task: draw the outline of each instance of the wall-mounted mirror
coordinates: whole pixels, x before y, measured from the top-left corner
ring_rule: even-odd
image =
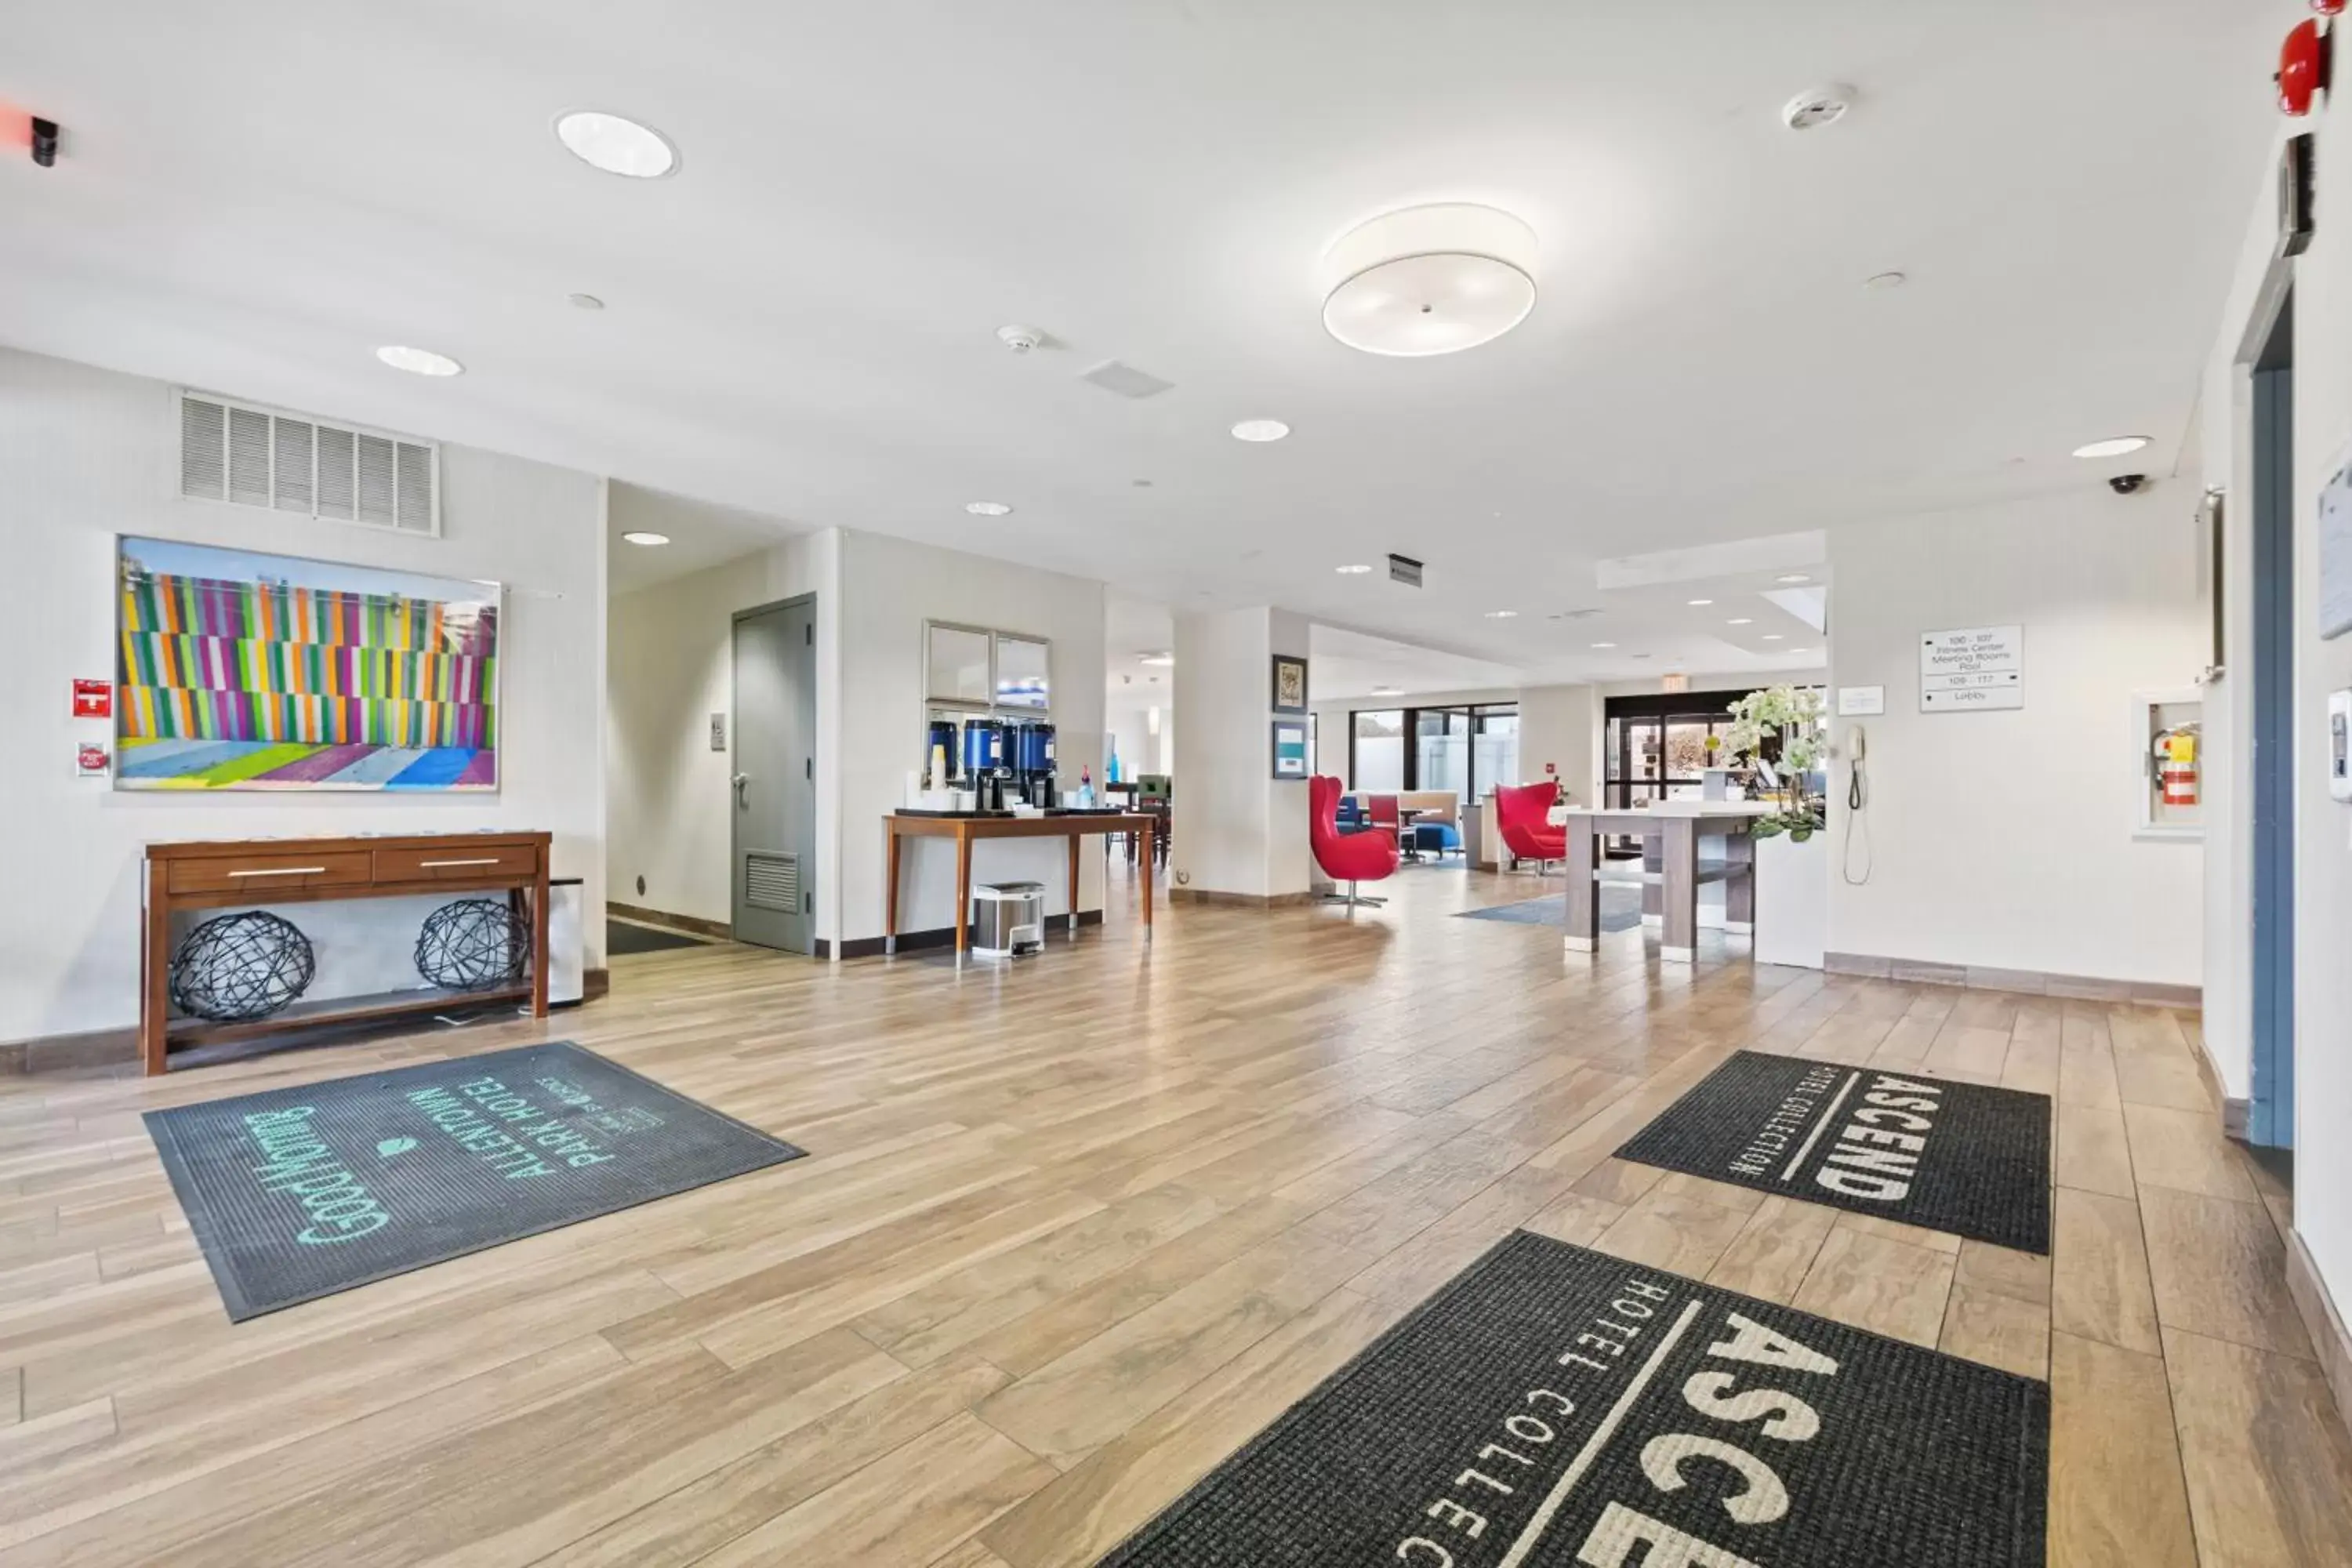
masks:
[[[989,631],[940,623],[927,623],[927,694],[929,701],[985,707],[992,701],[992,635]]]
[[[996,646],[995,701],[999,707],[1042,711],[1050,710],[1049,645],[1046,641],[998,633]]]

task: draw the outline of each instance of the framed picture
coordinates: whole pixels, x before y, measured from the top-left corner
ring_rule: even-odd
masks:
[[[1275,654],[1272,659],[1272,708],[1275,712],[1302,714],[1308,710],[1307,689],[1308,664],[1306,659]]]
[[[116,787],[121,790],[271,790],[494,792],[499,788],[497,708],[500,592],[498,584],[124,535],[117,548]]]
[[[1308,731],[1305,722],[1277,720],[1272,723],[1273,776],[1277,779],[1303,780],[1308,776]]]

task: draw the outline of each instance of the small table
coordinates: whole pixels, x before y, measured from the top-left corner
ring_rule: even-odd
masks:
[[[1566,831],[1566,858],[1569,884],[1566,947],[1572,951],[1593,952],[1600,931],[1600,868],[1601,840],[1613,835],[1644,838],[1645,876],[1657,878],[1663,923],[1661,958],[1668,962],[1696,962],[1697,888],[1704,879],[1726,882],[1726,928],[1753,931],[1755,879],[1752,822],[1772,809],[1763,803],[1660,802],[1651,809],[1636,811],[1570,807],[1560,813]],[[1726,839],[1725,867],[1712,874],[1702,873],[1697,858],[1698,840],[1715,836]]]
[[[1035,816],[996,816],[899,814],[886,816],[887,857],[885,952],[897,952],[902,841],[910,836],[954,838],[957,848],[955,950],[960,961],[969,950],[971,846],[976,839],[1066,837],[1067,840],[1068,930],[1076,936],[1079,878],[1079,838],[1088,835],[1122,833],[1137,835],[1144,875],[1141,879],[1141,912],[1146,940],[1150,938],[1153,914],[1151,879],[1153,818],[1148,814],[1089,814]]]

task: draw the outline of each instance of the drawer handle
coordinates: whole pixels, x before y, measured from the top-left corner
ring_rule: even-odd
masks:
[[[425,860],[419,863],[421,868],[459,868],[499,865],[501,858],[496,857]]]
[[[226,874],[234,879],[320,875],[327,874],[329,868],[320,866],[273,868],[233,869]]]

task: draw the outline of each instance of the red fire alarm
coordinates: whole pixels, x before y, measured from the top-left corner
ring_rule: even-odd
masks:
[[[73,682],[73,716],[79,719],[107,719],[112,716],[112,683],[109,680],[76,678]]]
[[[82,777],[102,777],[107,773],[110,761],[108,751],[103,745],[84,743],[79,746],[77,752],[77,775]]]
[[[2331,37],[2315,20],[2306,20],[2293,28],[2282,47],[2279,69],[2275,76],[2281,108],[2290,117],[2307,116],[2318,93],[2329,88]]]
[[[1546,763],[1545,767],[1545,772],[1548,776],[1556,775],[1558,771],[1556,763]]]

